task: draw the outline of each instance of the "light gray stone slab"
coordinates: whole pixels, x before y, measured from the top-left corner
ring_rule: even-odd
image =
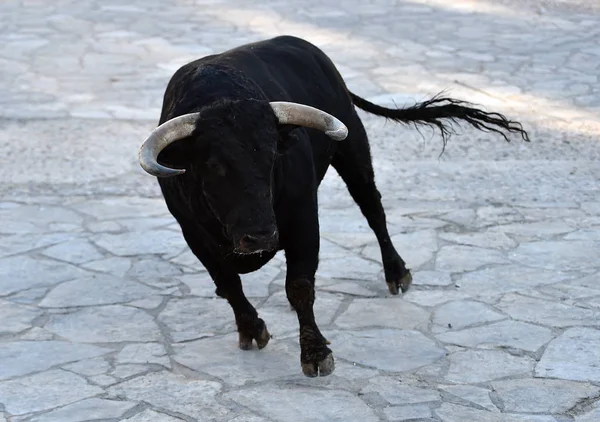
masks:
[[[436,271],[420,271],[416,272],[413,272],[413,285],[436,286],[447,286],[453,283],[449,273]]]
[[[475,221],[476,214],[474,210],[469,208],[464,209],[458,209],[445,213],[440,216],[441,219],[455,223],[464,226],[468,226],[472,225]],[[446,233],[440,233],[440,238],[445,238],[441,235]]]
[[[135,261],[127,273],[127,276],[131,277],[148,285],[161,289],[169,289],[180,284],[179,278],[183,273],[181,269],[167,261],[155,258]]]
[[[469,298],[469,295],[457,290],[417,290],[411,289],[403,295],[403,299],[407,301],[421,306],[430,307],[434,307],[445,303]]]
[[[381,265],[356,255],[349,255],[342,258],[325,259],[320,261],[318,270],[316,274],[317,278],[343,279],[352,280],[377,280],[379,272],[383,269]]]
[[[238,346],[238,337],[236,333],[220,337],[203,339],[174,346],[174,352],[173,359],[180,364],[200,372],[206,373],[219,378],[229,385],[243,385],[247,383],[261,382],[288,376],[293,376],[301,374],[299,346],[275,338],[270,340],[269,344],[259,351],[254,343],[253,350],[241,350]]]
[[[517,209],[499,206],[485,206],[477,209],[477,213],[478,223],[482,225],[487,225],[492,224],[496,225],[501,224],[506,224],[522,220],[523,218],[522,214]]]
[[[595,273],[588,276],[581,278],[577,278],[569,281],[569,284],[577,286],[585,287],[591,289],[596,289],[600,288],[600,273]]]
[[[433,412],[444,422],[462,422],[466,421],[489,422],[555,422],[557,421],[553,416],[522,414],[524,415],[512,414],[500,414],[449,403],[445,403],[438,409]]]
[[[90,382],[98,385],[104,387],[115,384],[119,381],[118,379],[109,375],[102,374],[98,375],[89,376],[89,380]]]
[[[34,259],[28,256],[18,256],[2,259],[0,259],[0,295],[8,295],[12,293],[40,286],[46,286],[88,275],[89,273],[78,268],[67,264],[45,259]]]
[[[516,321],[507,320],[478,327],[465,329],[458,331],[451,331],[437,335],[437,339],[445,343],[474,348],[496,348],[509,347],[534,352],[551,340],[554,336],[551,330],[534,325]]]
[[[546,300],[511,293],[503,297],[501,301],[497,304],[497,308],[508,314],[515,319],[527,321],[545,325],[552,327],[565,327],[579,325],[600,325],[600,312],[564,304],[552,299]]]
[[[54,334],[48,331],[38,327],[33,327],[25,333],[19,336],[19,340],[29,340],[42,341],[51,340],[54,338]]]
[[[527,375],[531,374],[535,363],[533,359],[523,356],[514,356],[501,351],[489,350],[467,350],[454,353],[449,356],[450,367],[446,376],[446,380],[452,382],[465,384],[485,382],[510,376],[523,375]]]
[[[600,389],[591,385],[561,380],[541,379],[522,379],[520,380],[509,380],[493,382],[492,385],[503,406],[506,412],[524,413],[563,414],[583,400],[598,395]]]
[[[434,311],[432,323],[444,328],[451,326],[454,331],[474,325],[501,320],[506,318],[505,316],[496,311],[488,305],[478,302],[477,301],[455,301],[446,303],[441,305]]]
[[[460,287],[460,291],[467,293],[473,296],[491,296],[499,294],[529,289],[541,285],[554,284],[568,279],[572,277],[567,273],[526,267],[515,265],[506,265],[472,272],[461,275],[457,283]]]
[[[221,298],[184,298],[182,299],[171,299],[167,305],[159,315],[158,320],[166,326],[173,341],[179,342],[202,338],[215,335],[217,333],[224,333],[236,330],[235,320],[233,312],[228,302]]]
[[[170,416],[163,413],[160,413],[150,409],[143,410],[145,411],[123,420],[129,422],[181,422],[181,419]]]
[[[13,415],[20,415],[50,409],[79,401],[102,393],[102,389],[88,384],[82,377],[66,371],[55,369],[15,380],[0,382],[0,403],[3,403],[6,411]]]
[[[342,293],[347,295],[363,297],[372,297],[377,296],[377,293],[367,288],[360,284],[353,282],[348,281],[344,282],[336,283],[321,287],[317,287],[317,290],[327,291],[333,293]]]
[[[35,226],[43,229],[48,227],[51,223],[67,223],[80,225],[83,221],[82,216],[67,208],[51,205],[43,205],[34,204],[30,205],[20,205],[16,207],[0,210],[0,220],[5,221],[13,219],[20,222],[28,222]]]
[[[569,233],[575,230],[573,227],[560,220],[547,221],[526,223],[516,223],[492,227],[489,231],[513,234],[518,236],[543,238],[561,234]]]
[[[597,364],[600,360],[600,331],[591,328],[579,327],[575,327],[567,330],[549,344],[536,367],[535,374],[538,377],[551,378],[556,378],[579,381],[587,381],[600,382],[600,369]]]
[[[87,345],[75,344],[62,341],[15,341],[2,344],[0,348],[0,360],[3,364],[0,367],[0,379],[5,379],[25,375],[30,373],[43,371],[53,366],[78,360],[88,358],[99,356],[110,352],[110,349]]]
[[[566,240],[583,240],[600,241],[600,229],[580,229],[563,237]]]
[[[376,238],[373,232],[357,233],[347,233],[325,232],[321,231],[321,237],[327,239],[336,244],[344,248],[355,248],[364,246],[371,243],[376,242]]]
[[[98,274],[93,274],[86,277],[63,283],[52,289],[40,303],[40,307],[53,308],[64,308],[80,306],[91,306],[124,303],[151,295],[156,292],[149,287],[129,280],[108,275]]]
[[[167,261],[152,257],[153,258],[145,259],[135,260],[127,273],[128,276],[136,278],[148,284],[160,283],[161,279],[168,279],[177,277],[183,274],[180,268]]]
[[[321,238],[320,243],[319,255],[320,259],[326,259],[343,258],[348,255],[349,251],[338,244],[331,241],[326,238]]]
[[[57,244],[75,239],[79,235],[71,233],[51,233],[39,234],[21,234],[4,237],[1,245],[0,243],[0,257],[14,255]]]
[[[436,259],[436,269],[443,271],[454,272],[462,272],[471,271],[486,265],[495,264],[504,264],[509,262],[504,254],[494,249],[478,248],[478,247],[459,245],[450,245],[441,247]]]
[[[405,216],[401,215],[399,216],[395,215],[394,210],[390,210],[388,220],[388,225],[394,225],[391,227],[397,227],[404,231],[429,230],[434,230],[448,225],[448,223],[439,219],[415,216]]]
[[[162,344],[158,343],[136,343],[127,345],[115,356],[115,361],[120,364],[126,363],[145,364],[151,363],[153,364],[157,364],[169,367],[170,365],[166,350]]]
[[[186,378],[182,375],[165,372],[158,372],[141,376],[108,388],[109,396],[117,396],[130,401],[144,401],[157,408],[179,413],[201,420],[215,422],[223,420],[231,416],[230,412],[216,401],[215,397],[221,390],[221,386],[218,382]]]
[[[409,405],[407,406],[394,406],[385,408],[384,412],[389,421],[399,421],[427,419],[432,417],[432,412],[428,405]]]
[[[350,207],[352,208],[340,209],[336,209],[334,213],[332,210],[322,209],[319,210],[319,219],[320,231],[324,233],[328,233],[349,234],[354,235],[355,233],[360,234],[373,234],[366,220],[362,215],[358,207]]]
[[[440,401],[440,396],[437,391],[406,384],[402,382],[402,380],[391,377],[375,377],[370,379],[368,385],[361,390],[361,393],[378,393],[388,402],[393,405],[405,405]]]
[[[100,221],[98,222],[92,222],[86,225],[90,232],[94,233],[109,232],[118,232],[122,231],[122,227],[117,223],[113,221]]]
[[[84,268],[110,274],[118,277],[122,277],[128,272],[131,267],[132,263],[129,258],[117,257],[109,257],[86,263],[81,266]]]
[[[96,245],[116,256],[131,256],[151,254],[179,254],[186,245],[181,235],[172,231],[171,230],[153,230],[142,232],[129,232],[118,234],[113,234],[105,233],[96,235],[91,239]]]
[[[237,416],[230,420],[229,422],[271,422],[265,418],[259,416],[248,414],[243,414],[238,416]]]
[[[600,402],[596,402],[593,408],[592,409],[582,414],[575,417],[575,422],[595,422],[599,420],[600,420]]]
[[[41,314],[41,311],[35,307],[17,304],[12,303],[4,300],[0,300],[0,321],[3,321],[0,325],[0,335],[9,333],[13,334],[18,333],[31,327],[32,321]]]
[[[36,287],[30,289],[18,292],[14,294],[7,298],[11,302],[19,304],[35,306],[45,295],[48,292],[49,288],[45,287]]]
[[[189,248],[185,250],[180,254],[175,257],[169,259],[170,262],[181,266],[184,266],[196,271],[207,271],[202,264]]]
[[[194,296],[214,298],[218,297],[215,292],[216,288],[215,284],[208,273],[203,272],[199,274],[186,274],[177,278],[190,289],[190,295]]]
[[[586,287],[575,284],[575,281],[566,281],[566,282],[548,286],[539,287],[535,290],[545,295],[562,300],[578,300],[596,297],[600,296],[600,289],[596,289]],[[600,285],[597,286],[600,288]]]
[[[125,379],[130,378],[135,375],[141,374],[147,372],[149,372],[150,368],[144,365],[136,364],[124,364],[120,365],[116,365],[114,369],[110,373],[110,375],[116,378],[121,379]]]
[[[72,341],[90,343],[95,343],[133,341],[155,341],[162,337],[158,327],[151,316],[138,309],[119,305],[107,306],[81,309],[68,314],[62,314],[52,315],[44,328]]]
[[[122,219],[115,220],[116,223],[123,227],[125,231],[138,232],[145,232],[152,229],[163,228],[173,223],[173,218],[169,216],[162,217],[141,217]],[[181,231],[178,233],[181,234]],[[176,230],[173,231],[177,232]]]
[[[431,340],[418,331],[403,331],[391,329],[370,329],[359,331],[340,331],[323,333],[331,342],[334,355],[353,362],[387,371],[401,372],[414,370],[433,363],[445,356],[446,351],[438,346]]]
[[[516,241],[515,241],[502,232],[496,232],[488,230],[484,232],[468,233],[461,233],[443,232],[439,234],[441,239],[457,244],[482,248],[502,249],[504,250],[511,249],[517,245]]]
[[[383,327],[405,329],[415,329],[417,328],[426,329],[430,316],[429,312],[409,302],[393,297],[391,298],[380,298],[368,299],[358,298],[353,301],[346,310],[335,321],[336,325],[342,328],[351,329],[370,327]]]
[[[241,275],[242,282],[244,293],[247,297],[265,297],[269,296],[269,286],[274,279],[281,273],[280,269],[271,263],[266,265],[254,272]]]
[[[92,376],[104,374],[110,369],[110,363],[103,358],[95,358],[93,359],[86,359],[70,364],[64,366],[62,368],[70,371],[75,372],[81,375]]]
[[[596,267],[597,263],[600,259],[600,250],[594,241],[541,241],[537,242],[523,243],[510,254],[511,260],[528,266],[560,271],[574,271]]]
[[[74,264],[79,264],[104,258],[103,254],[100,253],[97,248],[90,243],[87,239],[75,239],[73,240],[57,244],[46,249],[42,253],[46,256]]]
[[[499,412],[498,408],[493,403],[491,400],[490,395],[491,390],[484,388],[467,385],[452,385],[448,386],[440,386],[441,389],[462,399],[476,404],[493,412]]]
[[[121,401],[98,399],[100,398],[90,398],[52,411],[32,418],[30,422],[78,422],[82,420],[93,420],[119,418],[126,412],[136,406],[136,403]]]
[[[74,205],[73,208],[79,211],[97,218],[99,220],[112,220],[120,218],[135,218],[153,216],[161,216],[168,215],[168,210],[163,199],[159,198],[123,197],[108,197],[103,199],[86,200]]]
[[[318,390],[306,387],[291,387],[283,388],[273,385],[264,385],[225,394],[225,398],[232,400],[272,419],[278,421],[307,420],[318,422],[326,422],[356,420],[367,422],[375,422],[379,420],[371,409],[357,397],[347,391],[337,390]]]
[[[161,305],[164,300],[165,300],[165,296],[159,295],[152,295],[154,296],[149,296],[145,298],[133,301],[128,303],[127,306],[133,306],[137,308],[146,309],[154,309]]]

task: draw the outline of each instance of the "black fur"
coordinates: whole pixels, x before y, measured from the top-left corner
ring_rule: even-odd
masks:
[[[319,254],[319,229],[317,207],[317,189],[330,164],[340,174],[380,243],[386,280],[392,293],[407,289],[410,283],[410,272],[390,241],[379,193],[375,185],[367,135],[354,107],[404,123],[423,123],[439,127],[445,140],[450,128],[446,124],[461,120],[483,130],[516,132],[528,139],[521,126],[496,113],[486,113],[456,100],[438,97],[406,109],[394,110],[375,105],[350,92],[332,62],[320,49],[301,39],[285,36],[239,47],[221,54],[206,57],[185,65],[174,74],[166,89],[160,123],[190,112],[201,112],[194,135],[171,145],[161,153],[159,160],[162,164],[188,170],[181,176],[158,179],[168,208],[179,223],[186,241],[193,252],[208,270],[216,285],[218,295],[227,299],[233,308],[240,335],[240,347],[247,349],[254,339],[262,348],[270,338],[266,327],[244,295],[239,274],[257,270],[272,258],[277,250],[284,249],[287,263],[286,293],[299,318],[302,368],[306,375],[327,374],[333,370],[333,360],[313,315],[314,280]],[[269,101],[291,101],[319,108],[339,118],[350,129],[347,139],[338,143],[317,130],[278,125]]]

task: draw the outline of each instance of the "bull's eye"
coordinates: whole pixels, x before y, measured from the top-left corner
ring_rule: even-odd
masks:
[[[208,171],[213,175],[219,176],[223,176],[225,175],[225,171],[224,167],[214,160],[210,160],[206,163]]]

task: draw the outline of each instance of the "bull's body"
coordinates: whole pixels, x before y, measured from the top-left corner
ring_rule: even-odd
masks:
[[[240,348],[250,348],[254,339],[262,349],[270,337],[265,325],[243,293],[239,274],[257,270],[270,260],[278,250],[284,249],[287,262],[286,293],[299,318],[302,368],[306,375],[327,374],[333,370],[333,358],[313,316],[314,276],[318,266],[319,238],[317,189],[329,166],[333,166],[343,179],[379,241],[386,280],[392,293],[407,289],[412,277],[390,240],[379,193],[376,189],[366,133],[355,109],[356,105],[368,111],[400,121],[430,123],[446,130],[437,119],[447,117],[462,118],[501,126],[510,131],[518,131],[502,118],[494,118],[450,100],[444,105],[438,105],[437,100],[406,110],[391,110],[376,106],[350,93],[334,65],[320,49],[301,39],[286,36],[248,45],[197,60],[180,68],[167,85],[160,124],[184,114],[208,110],[205,125],[210,127],[210,133],[187,138],[168,146],[159,157],[162,164],[186,169],[186,173],[176,177],[158,179],[169,210],[180,224],[185,240],[215,281],[217,294],[230,302],[234,312],[240,337]],[[340,142],[331,139],[321,131],[293,126],[278,126],[274,118],[263,105],[273,101],[288,101],[312,106],[335,116],[348,127],[348,137]],[[231,220],[253,234],[250,239],[265,237],[271,213],[276,223],[279,241],[259,253],[247,254],[235,253],[236,237],[232,238]],[[235,192],[207,193],[207,173],[200,173],[205,160],[226,143],[228,163],[214,168],[226,181],[237,188]],[[255,170],[272,148],[276,148],[269,177]],[[218,203],[230,201],[233,217],[212,204],[213,196]],[[211,147],[205,150],[202,136],[211,138]],[[218,114],[218,120],[210,120],[211,112]],[[269,204],[269,210],[253,203]]]
[[[290,37],[280,37],[268,42],[261,42],[243,46],[222,54],[205,57],[184,66],[174,75],[167,88],[159,124],[180,115],[200,110],[205,106],[224,99],[250,98],[271,101],[289,101],[310,105],[330,113],[348,125],[352,121],[358,122],[352,103],[341,77],[329,59],[314,46],[302,40]],[[279,249],[284,249],[288,239],[286,227],[296,224],[302,207],[310,214],[316,210],[316,191],[329,166],[339,143],[317,130],[299,128],[281,144],[274,171],[273,200],[280,236]],[[200,239],[212,256],[199,258],[206,265],[205,259],[214,260],[241,274],[257,270],[274,257],[275,251],[249,255],[231,254],[231,240],[224,237],[221,225],[210,210],[202,204],[192,207],[186,206],[193,190],[175,188],[192,181],[176,179],[159,179],[168,206],[178,220],[202,221],[202,224],[194,224],[194,237]],[[166,160],[183,166],[187,159],[185,145],[174,144],[171,149],[180,147],[181,151],[165,151]],[[303,230],[310,231],[318,221],[312,219],[303,223]],[[313,242],[302,246],[308,249],[317,247]],[[180,157],[174,157],[177,152],[182,153]]]

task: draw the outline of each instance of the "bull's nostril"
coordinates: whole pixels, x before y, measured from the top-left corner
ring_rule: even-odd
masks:
[[[274,248],[278,242],[278,234],[276,230],[268,235],[258,234],[260,235],[252,235],[246,234],[241,237],[239,241],[239,248],[244,251],[250,252],[260,250],[270,250]]]
[[[252,247],[258,244],[260,240],[256,237],[248,235],[244,235],[240,240],[241,246],[248,248],[248,247]]]

